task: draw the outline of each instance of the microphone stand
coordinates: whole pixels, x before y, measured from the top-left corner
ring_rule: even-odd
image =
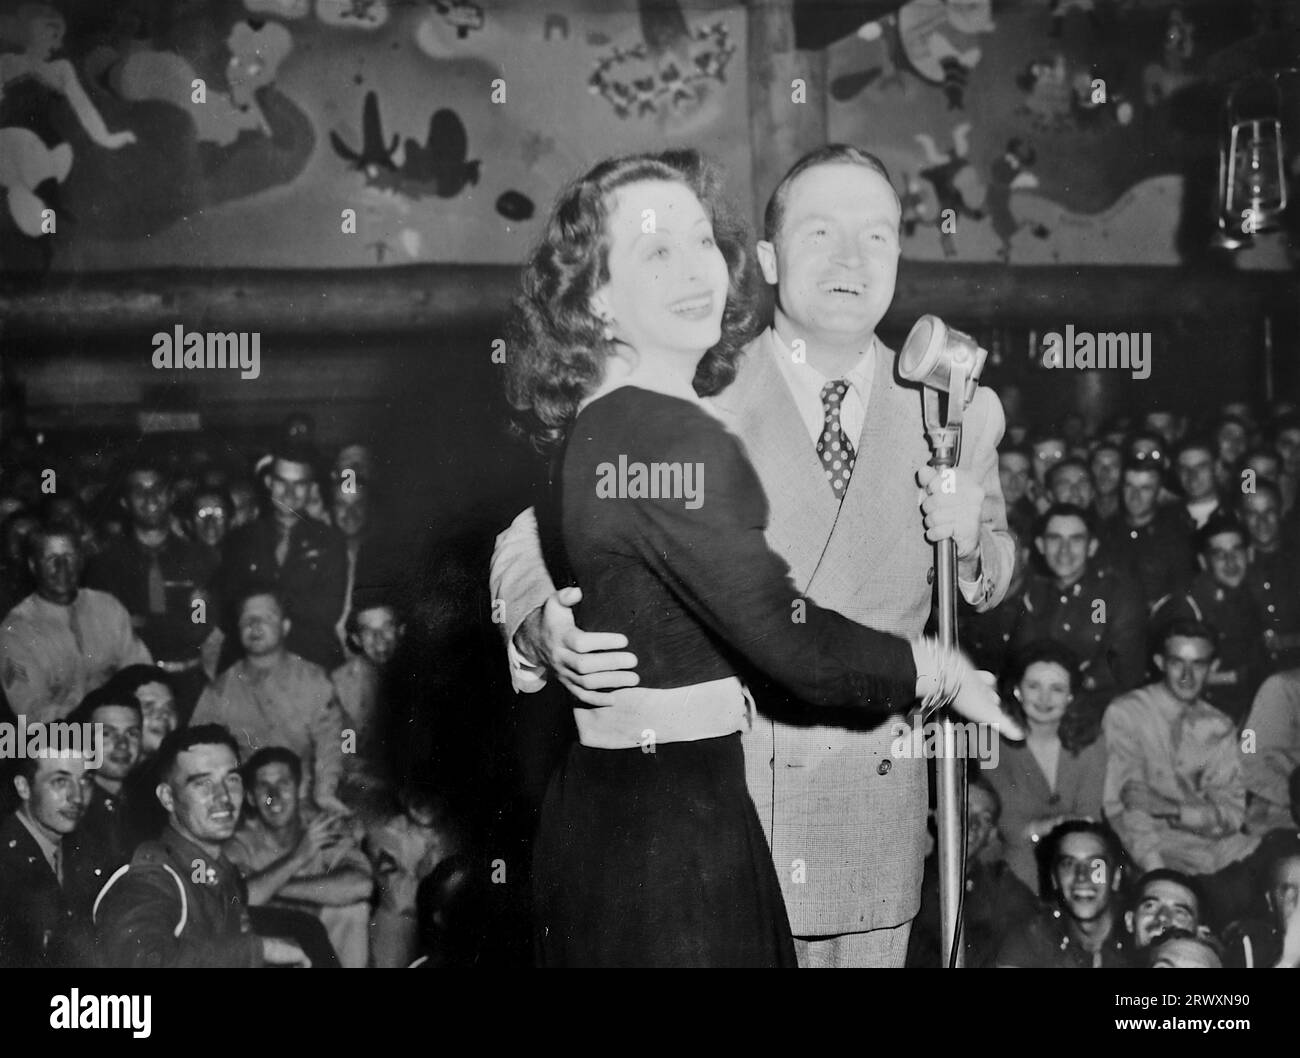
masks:
[[[943,751],[936,760],[936,779],[941,951],[945,968],[964,968],[964,935],[960,911],[964,897],[966,775],[963,760],[957,760],[956,728],[947,710],[940,719]],[[933,453],[929,464],[942,474],[955,468],[959,459],[964,409],[982,365],[982,357],[953,356],[947,388],[948,404],[946,421],[940,421],[940,392],[927,383],[923,390],[923,408],[927,436]],[[947,539],[935,543],[939,639],[944,649],[957,647],[957,564],[955,540]]]

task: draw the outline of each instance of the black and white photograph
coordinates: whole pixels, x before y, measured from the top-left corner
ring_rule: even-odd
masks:
[[[1218,982],[1170,991],[1129,975],[1088,987],[1087,1014],[1113,1035],[1250,1033],[1256,979],[1221,972],[1300,964],[1300,0],[0,0],[0,968],[40,970],[34,1026],[150,1035],[150,1013],[185,983],[160,969],[1215,968]],[[393,978],[315,989],[294,978],[303,1002],[388,995]]]

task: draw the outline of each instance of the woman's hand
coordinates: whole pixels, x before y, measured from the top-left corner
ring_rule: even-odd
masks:
[[[922,638],[913,643],[913,652],[918,674],[917,693],[926,705],[937,707],[949,702],[956,712],[971,721],[995,725],[1002,736],[1015,741],[1023,740],[1024,733],[1019,724],[1003,711],[996,689],[996,680],[992,673],[979,670],[959,648],[943,649],[934,638]]]

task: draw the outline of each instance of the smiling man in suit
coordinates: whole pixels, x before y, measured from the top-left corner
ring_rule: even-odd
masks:
[[[914,638],[923,631],[932,606],[933,540],[956,540],[961,593],[979,611],[995,606],[1006,592],[1015,555],[999,484],[996,447],[1005,426],[1000,403],[988,389],[979,389],[965,417],[962,461],[947,483],[930,467],[919,392],[902,386],[895,377],[895,355],[874,334],[893,297],[899,252],[900,202],[880,161],[855,147],[831,144],[804,157],[785,176],[768,203],[758,258],[765,280],[776,287],[775,322],[746,350],[733,385],[711,400],[715,412],[744,443],[768,497],[767,541],[789,564],[796,587],[816,603],[884,631]],[[750,682],[759,711],[744,741],[749,788],[769,839],[802,966],[902,966],[919,903],[925,842],[927,775],[925,760],[892,759],[890,724],[857,731],[772,687]],[[581,701],[600,708],[611,690],[636,684],[635,660],[623,635],[578,630],[571,615],[581,589],[556,591],[545,569],[531,509],[498,538],[491,574],[492,597],[505,603],[503,624],[516,690],[537,691],[550,671]]]

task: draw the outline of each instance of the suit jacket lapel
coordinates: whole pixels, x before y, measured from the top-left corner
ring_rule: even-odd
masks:
[[[920,394],[894,380],[894,352],[877,339],[875,346],[876,362],[862,431],[858,440],[856,465],[845,495],[834,540],[822,563],[854,595],[866,582],[879,578],[881,570],[904,562],[900,547],[929,549],[920,526],[919,489],[911,475],[900,475],[898,468],[900,461],[924,463],[930,453],[924,436]],[[927,557],[917,552],[916,560],[924,570]]]
[[[773,548],[791,563],[797,587],[804,589],[834,525],[838,505],[821,468],[816,452],[784,379],[772,358],[778,354],[770,329],[748,347],[733,385],[713,400],[729,427],[742,439],[766,491],[770,512],[768,538]]]
[[[921,399],[917,396],[917,422],[904,423],[906,403],[905,395],[893,376],[894,353],[877,339],[874,353],[876,360],[861,434],[855,441],[858,459],[845,496],[845,503],[857,507],[879,495],[879,489],[891,466],[891,459],[881,457],[896,440],[905,435],[909,427],[915,429],[919,420]]]

